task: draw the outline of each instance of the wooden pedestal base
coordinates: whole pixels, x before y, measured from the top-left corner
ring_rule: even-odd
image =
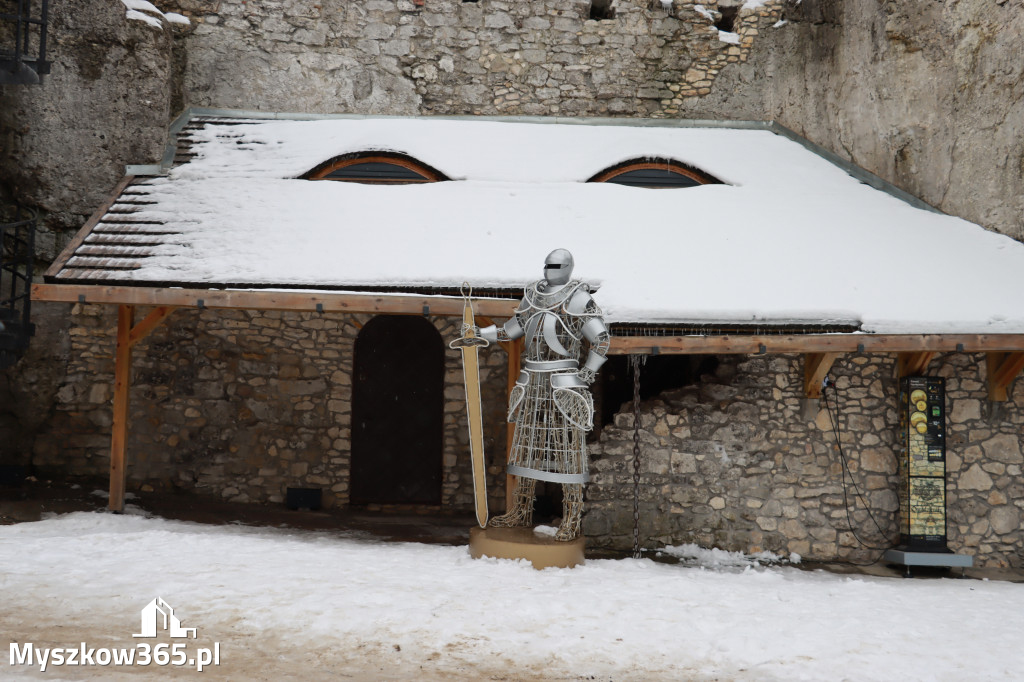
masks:
[[[585,538],[580,537],[570,542],[558,542],[552,537],[535,534],[532,528],[521,527],[513,528],[487,528],[473,527],[470,531],[469,550],[473,558],[487,557],[529,560],[536,570],[552,567],[570,568],[584,563]]]

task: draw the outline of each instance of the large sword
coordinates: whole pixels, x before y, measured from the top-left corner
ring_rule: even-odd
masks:
[[[460,290],[464,298],[463,336],[453,341],[448,345],[453,349],[457,348],[461,351],[464,371],[474,491],[476,517],[481,528],[487,527],[488,513],[486,481],[486,468],[484,451],[481,394],[479,374],[479,348],[489,346],[487,339],[476,336],[474,314],[471,302],[472,290],[467,281]]]

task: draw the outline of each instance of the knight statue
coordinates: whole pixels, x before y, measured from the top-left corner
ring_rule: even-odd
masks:
[[[492,342],[524,338],[521,372],[509,396],[508,421],[515,424],[507,471],[517,477],[512,506],[505,514],[491,519],[489,525],[496,527],[527,526],[532,524],[536,480],[560,483],[563,489],[563,512],[561,524],[555,536],[559,541],[572,541],[580,535],[583,503],[583,487],[589,478],[585,435],[593,427],[593,400],[589,388],[605,361],[610,341],[609,331],[586,283],[571,278],[574,262],[571,253],[565,249],[555,249],[545,259],[544,278],[528,285],[514,316],[500,328],[493,325],[480,330],[480,335]],[[588,354],[581,367],[585,345]]]

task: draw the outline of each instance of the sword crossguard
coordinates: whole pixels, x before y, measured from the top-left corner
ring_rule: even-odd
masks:
[[[457,349],[479,347],[485,347],[490,345],[487,339],[480,337],[465,336],[454,340],[448,344],[451,349]]]

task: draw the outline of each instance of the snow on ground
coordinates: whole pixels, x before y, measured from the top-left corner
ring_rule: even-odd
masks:
[[[1018,680],[1024,658],[1018,639],[1024,628],[1024,585],[970,580],[909,580],[842,576],[750,562],[718,569],[641,560],[591,560],[580,568],[537,571],[522,562],[470,559],[465,547],[385,543],[345,534],[234,526],[211,526],[132,515],[80,512],[36,522],[0,527],[0,629],[11,641],[53,647],[136,647],[141,609],[158,595],[172,605],[183,626],[199,629],[189,647],[221,642],[221,665],[202,672],[205,679],[360,679],[847,680]],[[139,673],[196,675],[183,669],[53,668],[42,674],[3,660],[0,676],[21,675],[51,679],[140,679]]]

